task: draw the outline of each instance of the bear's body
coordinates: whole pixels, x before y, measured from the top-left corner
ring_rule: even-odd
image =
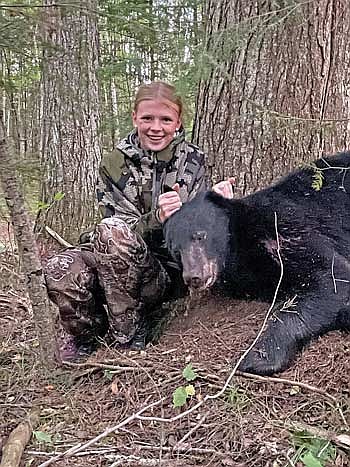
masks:
[[[278,294],[276,306],[266,329],[256,345],[241,364],[240,370],[261,374],[271,374],[285,369],[292,360],[299,349],[313,338],[335,329],[349,330],[350,324],[350,151],[316,161],[315,166],[324,178],[319,191],[312,187],[316,172],[315,167],[297,170],[274,185],[239,200],[227,200],[213,192],[201,194],[186,204],[165,223],[165,234],[168,248],[182,264],[184,281],[194,289],[203,289],[218,283],[226,295],[243,298],[247,297],[265,300],[272,300],[281,275],[281,256],[283,268],[283,275]]]

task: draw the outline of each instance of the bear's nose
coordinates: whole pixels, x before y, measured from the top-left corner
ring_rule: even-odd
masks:
[[[202,241],[206,240],[207,236],[207,233],[204,231],[197,231],[192,234],[192,239],[195,241]]]

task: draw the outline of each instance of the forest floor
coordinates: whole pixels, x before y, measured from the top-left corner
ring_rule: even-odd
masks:
[[[261,378],[247,375],[233,376],[226,390],[221,391],[239,357],[250,346],[270,305],[265,303],[238,301],[208,295],[189,300],[186,317],[183,308],[171,321],[157,344],[148,346],[144,352],[120,351],[103,346],[86,360],[74,365],[64,365],[49,377],[43,378],[38,359],[38,347],[29,303],[18,268],[15,251],[9,247],[0,257],[0,448],[5,444],[9,434],[36,406],[40,411],[39,422],[22,458],[21,466],[37,466],[41,465],[89,467],[144,466],[186,467],[192,466],[291,467],[350,466],[350,335],[334,332],[312,343],[289,369],[273,378]],[[191,393],[182,407],[173,408],[173,393],[177,388],[192,385]],[[182,372],[190,363],[195,372],[193,381],[186,381]],[[73,447],[79,448],[73,456],[61,455]],[[136,417],[137,411],[155,404]],[[193,407],[193,412],[180,415]],[[207,395],[219,396],[204,400]]]

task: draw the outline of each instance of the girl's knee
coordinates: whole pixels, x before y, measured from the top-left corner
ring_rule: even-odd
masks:
[[[99,224],[96,227],[94,239],[94,247],[97,252],[107,254],[114,254],[123,253],[126,251],[130,251],[136,247],[146,248],[146,245],[141,237],[129,227],[129,225],[122,220],[117,218],[106,218]]]

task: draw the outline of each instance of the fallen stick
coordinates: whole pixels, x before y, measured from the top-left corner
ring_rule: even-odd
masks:
[[[20,423],[10,434],[7,441],[3,447],[2,456],[0,467],[18,467],[20,463],[24,450],[27,444],[31,438],[34,428],[38,425],[39,421],[40,410],[37,408],[31,410],[25,420]]]
[[[68,247],[72,247],[73,245],[64,239],[56,232],[48,226],[45,226],[45,228],[49,235],[53,238],[61,245],[67,248]]]
[[[309,391],[322,395],[330,400],[337,405],[338,399],[324,390],[306,383],[299,381],[276,377],[264,376],[258,375],[237,371],[236,375],[239,376],[257,381],[269,383],[268,382],[285,384],[298,387],[303,388]]]

